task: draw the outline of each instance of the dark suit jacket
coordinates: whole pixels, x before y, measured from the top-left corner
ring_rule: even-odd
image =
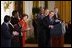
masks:
[[[44,47],[46,42],[45,43],[46,40],[46,36],[45,38],[46,34],[45,36],[44,26],[42,21],[43,17],[40,13],[37,17],[36,22],[37,26],[38,38],[38,46],[40,47]]]
[[[10,23],[9,26],[10,32],[12,35],[13,37],[13,34],[12,34],[14,30],[14,29]]]
[[[53,21],[50,21],[49,17],[47,16],[43,19],[43,23],[45,27],[45,31],[46,30],[49,32],[48,35],[50,34],[51,36],[54,35],[61,35],[62,33],[62,28],[60,22],[55,22],[55,20],[57,19],[53,18]],[[52,29],[47,26],[52,25],[55,27]]]
[[[53,26],[55,27],[52,29],[50,29],[51,36],[61,36],[62,34],[62,27],[61,23],[59,23]]]
[[[5,23],[3,23],[1,27],[1,32],[3,40],[4,39],[11,39],[10,29],[9,29]]]
[[[54,18],[55,19],[60,19],[60,16],[57,12],[58,18],[57,18],[55,13]]]
[[[45,17],[44,17],[42,21],[43,21],[43,23],[44,29],[43,27],[44,31],[45,32],[47,33],[45,33],[47,38],[50,38],[50,28],[48,26],[51,24],[48,16],[47,16]]]
[[[11,24],[15,25],[13,24],[17,24],[18,20],[18,18],[12,17],[11,18],[11,22],[10,20]]]
[[[39,13],[36,20],[37,28],[38,34],[39,32],[42,36],[42,33],[44,33],[43,27],[44,28],[42,20],[43,20],[43,16],[40,14]]]
[[[10,31],[8,27],[4,22],[1,26],[1,46],[4,47],[10,47],[11,43],[10,45],[11,42],[11,39],[12,37],[10,33]]]

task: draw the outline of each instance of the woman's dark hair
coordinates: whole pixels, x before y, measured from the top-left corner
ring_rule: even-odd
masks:
[[[27,14],[23,14],[21,18],[22,20],[23,18],[23,17],[27,16],[28,19],[28,15]]]
[[[10,21],[10,16],[6,15],[5,14],[4,21],[4,22],[8,23],[6,22]]]
[[[19,11],[15,10],[12,12],[12,16],[13,16]]]

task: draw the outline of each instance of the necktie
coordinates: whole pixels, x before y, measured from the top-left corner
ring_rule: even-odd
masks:
[[[58,18],[57,12],[56,14],[56,18]]]

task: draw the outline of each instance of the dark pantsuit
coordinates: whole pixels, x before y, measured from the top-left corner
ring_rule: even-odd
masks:
[[[1,27],[1,47],[11,47],[11,40],[12,36],[11,36],[9,28],[6,24],[7,23],[3,23]]]

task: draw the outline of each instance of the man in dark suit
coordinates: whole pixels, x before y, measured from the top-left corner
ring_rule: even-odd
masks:
[[[16,19],[20,19],[19,16],[19,12],[16,10],[15,9],[12,13],[11,22],[11,24],[14,24],[12,25],[16,24]]]
[[[61,25],[61,21],[55,18],[54,18],[54,12],[52,11],[49,13],[49,16],[46,16],[43,21],[44,22],[43,24],[45,25],[46,28],[47,28],[47,31],[48,29],[50,30],[48,32],[46,32],[47,35],[46,36],[48,39],[45,40],[51,39],[52,41],[51,43],[53,43],[51,44],[52,47],[63,47],[63,38],[62,37],[64,37],[62,36],[63,33],[62,33],[62,25]],[[49,45],[50,43],[48,43]],[[50,35],[50,36],[49,35]],[[49,38],[48,38],[49,37]]]
[[[53,29],[55,24],[58,24],[60,22],[55,22],[54,13],[53,11],[50,11],[49,15],[46,16],[45,14],[45,17],[43,19],[44,30],[46,39],[46,47],[51,47],[51,29]]]
[[[12,27],[12,28],[10,28],[12,31],[17,31],[18,29],[19,35],[17,37],[13,35],[13,38],[12,38],[11,45],[12,47],[21,47],[22,46],[21,33],[20,33],[21,31],[19,31],[21,28],[19,28],[19,26],[17,25],[18,27],[17,29],[15,26],[14,28]],[[19,12],[17,10],[15,10],[12,13],[11,21],[10,21],[13,26],[16,24],[18,24],[20,18],[19,18]],[[16,41],[16,38],[18,38],[19,39],[19,42],[18,41]],[[13,29],[12,28],[13,28]],[[18,28],[19,28],[19,29]]]
[[[45,14],[45,17],[43,18],[43,25],[44,25],[44,28],[43,28],[44,29],[45,35],[46,38],[45,38],[45,47],[51,47],[51,44],[50,44],[50,38],[52,38],[50,37],[50,28],[53,28],[53,25],[51,25],[52,23],[50,22],[50,17],[49,16],[50,14],[46,15],[47,13]],[[46,11],[45,11],[46,12]]]
[[[37,26],[38,38],[38,47],[45,47],[45,33],[43,29],[43,25],[42,20],[44,17],[44,8],[41,8],[40,12],[37,16],[37,21],[36,19]]]
[[[9,25],[8,25],[10,20],[10,16],[6,15],[4,18],[4,21],[2,25],[1,26],[1,47],[11,47],[11,39],[12,37],[10,33]]]
[[[37,27],[36,20],[36,16],[34,16],[32,22],[32,23],[34,30],[34,34],[35,42],[37,43],[38,38],[37,37]]]

